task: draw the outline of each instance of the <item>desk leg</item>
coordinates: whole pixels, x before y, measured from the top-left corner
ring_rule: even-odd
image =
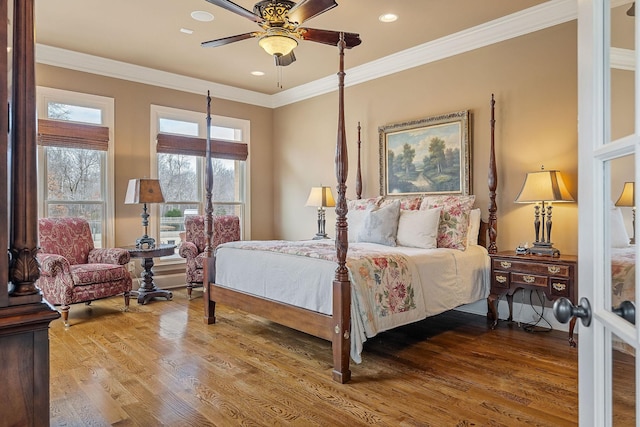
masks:
[[[493,329],[497,326],[498,320],[498,315],[496,305],[496,301],[500,298],[496,295],[492,294],[491,293],[487,299],[488,309],[488,311],[487,316],[489,320],[493,320],[491,327],[491,329]]]
[[[137,299],[139,304],[146,304],[151,299],[155,297],[163,297],[168,300],[172,300],[172,292],[167,290],[158,289],[153,281],[153,274],[152,268],[154,264],[153,258],[144,258],[142,261],[142,265],[144,269],[142,276],[143,283],[137,291],[133,291],[130,293],[139,295]]]
[[[574,328],[576,323],[577,317],[573,316],[570,321],[569,330],[569,343],[571,347],[576,347],[576,343],[574,339]]]

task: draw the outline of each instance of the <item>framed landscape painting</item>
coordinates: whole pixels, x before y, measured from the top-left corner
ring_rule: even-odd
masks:
[[[431,194],[452,194],[469,195],[471,190],[471,144],[469,136],[469,111],[465,110],[408,122],[387,125],[379,128],[380,176],[380,195]]]

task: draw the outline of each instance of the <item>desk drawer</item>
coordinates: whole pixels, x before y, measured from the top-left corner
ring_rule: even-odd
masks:
[[[570,297],[569,288],[570,290],[570,281],[567,279],[563,279],[557,278],[551,277],[553,278],[549,278],[549,290],[552,297]]]
[[[508,289],[510,286],[510,273],[502,271],[492,271],[492,287]]]
[[[539,275],[523,273],[515,272],[511,272],[511,284],[514,285],[520,284],[528,286],[534,286],[547,287],[547,283],[548,277]]]
[[[493,259],[492,262],[493,269],[506,271],[528,273],[532,275],[552,275],[556,277],[570,277],[570,266],[561,264],[547,263],[532,263],[524,260],[522,261],[517,260],[515,261],[502,259]]]

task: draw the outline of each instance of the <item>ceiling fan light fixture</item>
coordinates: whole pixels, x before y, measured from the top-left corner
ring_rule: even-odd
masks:
[[[298,43],[295,39],[289,36],[278,34],[273,35],[265,35],[259,39],[259,44],[267,53],[271,55],[282,56],[289,54],[296,46],[297,48]]]

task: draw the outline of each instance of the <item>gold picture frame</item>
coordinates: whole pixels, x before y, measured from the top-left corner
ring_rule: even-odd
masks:
[[[407,122],[392,124],[379,127],[380,183],[380,195],[435,194],[451,194],[468,195],[471,191],[471,142],[469,132],[469,111],[465,110]]]

